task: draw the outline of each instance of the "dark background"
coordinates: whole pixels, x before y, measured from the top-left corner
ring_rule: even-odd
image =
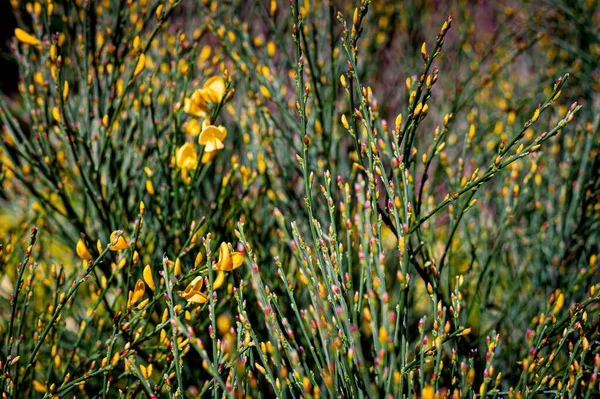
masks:
[[[9,1],[0,1],[0,71],[1,75],[0,80],[0,91],[5,94],[9,95],[17,93],[18,75],[18,67],[10,52],[10,44],[14,34],[14,30],[16,26],[16,22],[12,7]]]

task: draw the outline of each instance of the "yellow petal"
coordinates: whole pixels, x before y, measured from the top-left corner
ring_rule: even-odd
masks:
[[[19,28],[16,28],[14,32],[17,39],[21,43],[35,46],[39,46],[42,44],[41,43],[37,38],[30,34]]]
[[[116,251],[129,248],[127,243],[121,234],[117,237],[119,231],[115,231],[110,235],[110,240],[112,245],[110,249],[113,251]]]
[[[138,302],[143,296],[145,292],[145,286],[144,282],[140,279],[138,279],[135,285],[135,286],[131,299],[131,304],[134,304]]]
[[[203,95],[202,90],[204,89],[198,89],[193,93],[191,97],[191,101],[201,110],[207,113],[210,109]]]
[[[138,310],[142,310],[148,303],[149,302],[149,298],[147,298],[141,302],[137,305],[137,308]]]
[[[194,263],[195,266],[199,266],[201,263],[203,259],[203,254],[200,252],[199,252],[196,257]]]
[[[225,140],[227,133],[225,128],[221,126],[218,127],[213,125],[209,125],[204,127],[199,137],[199,144],[205,145],[209,142],[217,140],[221,141],[221,142]]]
[[[214,103],[219,103],[225,94],[225,83],[222,77],[217,76],[213,76],[206,81],[201,90],[201,94],[204,99],[209,102]]]
[[[225,280],[225,273],[222,271],[220,271],[217,276],[214,282],[213,283],[213,289],[215,290],[221,287],[223,284]]]
[[[196,117],[202,117],[206,116],[206,112],[200,108],[189,98],[185,98],[184,100],[184,104],[183,111],[187,113]]]
[[[189,121],[187,126],[186,127],[186,133],[189,135],[193,136],[197,136],[200,134],[201,128],[200,124],[198,123],[197,119],[193,119]]]
[[[216,157],[217,153],[215,152],[205,152],[202,157],[201,160],[201,162],[202,164],[206,164],[210,162]]]
[[[151,265],[146,265],[143,271],[143,276],[144,280],[149,287],[152,291],[155,291],[155,284],[153,279],[152,270],[150,266]]]
[[[240,267],[243,263],[243,255],[239,252],[232,252],[231,255],[232,263],[233,265],[232,270],[237,268]]]
[[[89,260],[93,259],[87,248],[83,240],[79,239],[76,246],[76,251],[78,256],[83,259]]]
[[[202,287],[203,283],[203,278],[202,276],[198,276],[188,284],[184,291],[179,291],[178,294],[183,297],[187,299],[195,293],[200,291]]]
[[[217,264],[214,265],[215,269],[222,271],[231,271],[233,266],[228,246],[225,242],[222,242],[219,249],[219,256]]]
[[[34,380],[33,383],[33,387],[36,392],[41,393],[43,393],[47,390],[46,389],[45,385],[36,380]]]
[[[188,142],[179,148],[177,152],[176,157],[177,166],[181,169],[192,169],[196,168],[197,164],[197,154],[192,144]]]
[[[181,275],[181,262],[179,258],[177,258],[175,262],[174,269],[174,274],[177,278],[178,277]]]
[[[205,146],[205,152],[210,153],[224,148],[224,145],[221,140],[220,140],[216,138],[212,140],[207,142]]]
[[[198,292],[187,298],[186,298],[188,302],[200,304],[206,303],[208,300],[208,296],[205,294]]]
[[[136,77],[144,70],[146,59],[145,55],[142,53],[139,58],[136,66],[134,70],[133,76]]]
[[[56,122],[61,123],[61,117],[60,112],[57,107],[53,107],[52,111],[52,115]]]

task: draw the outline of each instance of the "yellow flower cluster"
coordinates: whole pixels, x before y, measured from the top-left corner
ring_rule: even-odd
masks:
[[[209,104],[217,104],[224,100],[226,87],[224,79],[220,77],[210,77],[201,88],[196,90],[189,99],[185,97],[183,111],[198,118],[205,118],[210,110]],[[198,143],[204,147],[204,153],[200,161],[203,165],[213,160],[216,155],[216,151],[220,150],[224,148],[224,141],[227,135],[226,127],[211,125],[209,119],[205,119],[201,125],[196,119],[192,119],[188,124],[186,130],[189,135],[198,136]],[[177,167],[181,169],[184,181],[188,181],[188,171],[196,169],[198,165],[198,155],[192,143],[188,142],[177,149],[176,160]]]
[[[225,273],[234,270],[242,265],[243,261],[243,255],[238,252],[230,252],[228,244],[224,242],[220,244],[218,261],[212,269],[220,271],[219,272],[213,284],[213,291],[221,287],[225,280]],[[176,293],[191,303],[202,304],[208,302],[209,296],[202,291],[204,280],[204,276],[197,276],[191,281],[183,291],[179,291]]]

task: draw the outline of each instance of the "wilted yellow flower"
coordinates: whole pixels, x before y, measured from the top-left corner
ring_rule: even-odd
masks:
[[[179,291],[176,293],[188,301],[188,302],[200,304],[206,303],[208,300],[208,296],[200,291],[203,285],[203,276],[198,276],[192,280],[185,289],[184,291]]]
[[[177,150],[176,159],[177,166],[182,170],[182,175],[185,180],[187,176],[187,171],[196,168],[198,164],[198,157],[196,152],[192,144],[188,142],[186,143]]]
[[[78,256],[83,259],[87,260],[91,260],[93,258],[92,257],[87,248],[83,240],[84,239],[79,239],[76,246],[76,251]]]
[[[225,127],[219,126],[209,125],[203,129],[199,136],[199,144],[205,145],[205,152],[210,153],[214,151],[219,150],[224,148],[223,140],[226,138],[227,134]]]
[[[112,245],[110,249],[113,251],[124,250],[122,249],[127,249],[129,248],[127,243],[125,240],[122,235],[119,235],[120,231],[114,231],[111,235],[110,237],[110,241]]]
[[[14,31],[16,37],[18,41],[24,44],[36,46],[40,46],[42,44],[41,43],[37,38],[21,29],[17,27]]]
[[[230,252],[227,244],[224,241],[219,248],[219,257],[218,261],[215,265],[214,268],[221,271],[231,271],[241,266],[243,262],[243,255],[238,252]]]

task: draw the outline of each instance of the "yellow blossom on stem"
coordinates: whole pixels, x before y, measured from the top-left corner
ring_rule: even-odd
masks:
[[[186,143],[177,150],[176,159],[177,166],[182,170],[182,175],[185,181],[187,177],[187,171],[192,170],[196,168],[198,164],[198,157],[196,152],[192,144],[188,142]]]
[[[134,290],[132,293],[130,290],[129,301],[129,305],[131,305],[137,303],[143,296],[145,292],[145,286],[144,282],[140,279],[138,279],[135,285]]]
[[[153,278],[152,271],[150,265],[146,265],[143,271],[143,278],[146,283],[152,291],[155,291],[155,284]]]
[[[200,304],[206,303],[208,300],[208,296],[201,291],[203,284],[203,276],[198,276],[192,280],[185,289],[184,291],[179,291],[176,293],[188,301],[188,302]]]
[[[133,76],[136,77],[144,70],[146,59],[145,55],[142,53],[139,58],[135,68],[134,71]]]
[[[84,239],[79,239],[76,246],[76,251],[78,256],[83,259],[87,260],[91,260],[93,258],[92,257],[87,248],[83,240]]]
[[[191,98],[184,98],[184,112],[197,117],[204,117],[209,110],[208,103],[219,103],[225,94],[225,82],[222,77],[210,77],[205,83],[202,88],[198,89],[192,94]]]
[[[198,91],[195,91],[191,98],[184,98],[184,104],[183,111],[191,115],[198,117],[202,117],[206,116],[206,112],[209,110],[208,106],[204,100],[203,100]]]
[[[198,90],[200,95],[204,101],[212,103],[219,103],[225,94],[225,83],[222,77],[215,76],[208,79],[205,83],[202,88]]]
[[[18,41],[24,44],[35,46],[41,46],[42,43],[37,38],[30,34],[19,28],[16,28],[14,31],[16,37]]]
[[[209,125],[203,129],[199,136],[199,144],[204,145],[206,153],[210,153],[224,148],[223,140],[226,138],[227,134],[225,127],[221,126],[218,127],[213,125]]]
[[[231,271],[241,266],[243,262],[243,255],[238,252],[230,252],[227,244],[224,241],[219,248],[219,257],[217,262],[214,267],[216,270],[225,271]]]
[[[223,271],[219,271],[219,272],[216,278],[213,283],[213,289],[215,290],[221,287],[223,284],[225,280],[225,274]]]
[[[217,153],[215,152],[211,152],[209,153],[205,152],[202,157],[201,159],[201,163],[204,164],[210,163],[216,156]]]
[[[188,123],[186,127],[186,131],[188,135],[194,136],[198,136],[200,133],[202,129],[200,124],[198,123],[197,119],[193,119],[188,122]]]
[[[127,243],[123,237],[120,231],[115,231],[111,234],[110,239],[110,241],[112,245],[110,249],[113,251],[123,250],[124,249],[128,249],[129,247]]]

